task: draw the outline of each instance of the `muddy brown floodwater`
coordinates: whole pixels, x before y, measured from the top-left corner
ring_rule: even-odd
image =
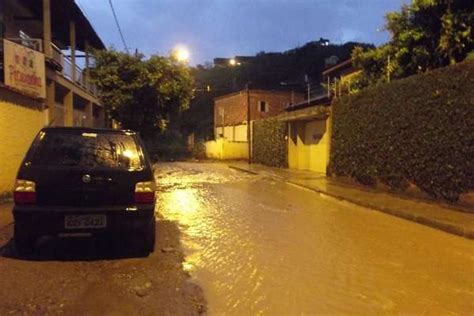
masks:
[[[225,164],[195,163],[158,164],[156,172],[160,193],[157,207],[164,218],[177,222],[181,231],[186,257],[185,267],[204,290],[210,315],[394,315],[474,315],[474,245],[472,241],[381,213],[323,197],[313,192],[305,190],[262,176],[246,174],[230,169]]]

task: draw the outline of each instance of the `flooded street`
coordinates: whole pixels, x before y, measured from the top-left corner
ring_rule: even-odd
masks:
[[[269,315],[336,314],[378,315],[383,314],[472,315],[474,308],[474,242],[394,217],[323,197],[315,193],[262,176],[243,173],[229,168],[224,164],[200,163],[164,163],[157,166],[156,174],[158,183],[158,211],[167,220],[176,221],[182,233],[182,240],[186,256],[185,268],[190,272],[194,280],[204,289],[210,315],[239,315],[262,314]]]

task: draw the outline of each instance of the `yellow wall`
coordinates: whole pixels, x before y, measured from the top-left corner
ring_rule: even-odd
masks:
[[[230,140],[233,140],[234,138],[234,127],[232,126],[225,126],[224,129],[224,138],[226,138]]]
[[[297,137],[297,123],[295,122],[289,122],[288,131],[288,165],[290,169],[298,169],[298,157],[297,142],[298,144]]]
[[[326,131],[326,120],[319,120],[317,121],[308,122],[305,127],[306,135],[306,140],[305,144],[309,144],[308,148],[309,154],[309,162],[308,169],[314,171],[322,173],[326,173],[327,159],[328,139]],[[319,135],[322,135],[323,138],[317,139]]]
[[[297,141],[298,163],[298,168],[296,169],[308,170],[309,168],[309,147],[305,145],[306,133],[305,123],[303,122],[297,122]]]
[[[206,157],[214,159],[248,159],[248,142],[232,142],[221,138],[214,141],[209,141],[205,143],[206,151]]]
[[[290,122],[288,142],[288,158],[289,168],[295,169],[315,171],[315,172],[326,173],[326,169],[329,159],[330,134],[328,131],[328,122],[325,120],[315,120],[307,122],[300,121]]]
[[[12,190],[18,169],[25,154],[35,136],[44,125],[45,121],[45,115],[42,111],[32,108],[20,106],[0,99],[0,151],[1,155],[0,172],[0,194]]]
[[[247,142],[247,125],[245,124],[241,125],[238,125],[234,126],[234,141],[245,142]]]

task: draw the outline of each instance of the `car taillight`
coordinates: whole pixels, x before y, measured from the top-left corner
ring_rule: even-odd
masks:
[[[134,202],[140,204],[153,204],[155,201],[155,182],[153,181],[149,181],[145,182],[140,182],[136,183],[134,197]]]
[[[36,187],[35,182],[31,181],[18,179],[15,184],[14,193],[14,202],[17,204],[35,204],[36,202]]]

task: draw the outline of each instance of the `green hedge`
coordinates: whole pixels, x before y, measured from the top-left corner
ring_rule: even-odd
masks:
[[[285,122],[278,121],[275,119],[265,119],[265,120],[254,121],[253,130],[252,157],[253,162],[275,167],[288,167],[287,154],[286,125]]]
[[[364,184],[371,185],[381,182],[396,190],[403,190],[412,184],[434,197],[456,202],[461,193],[474,189],[474,60],[466,62],[379,86],[368,88],[357,94],[343,97],[333,103],[333,134],[330,167],[331,172],[337,175],[351,177]]]

